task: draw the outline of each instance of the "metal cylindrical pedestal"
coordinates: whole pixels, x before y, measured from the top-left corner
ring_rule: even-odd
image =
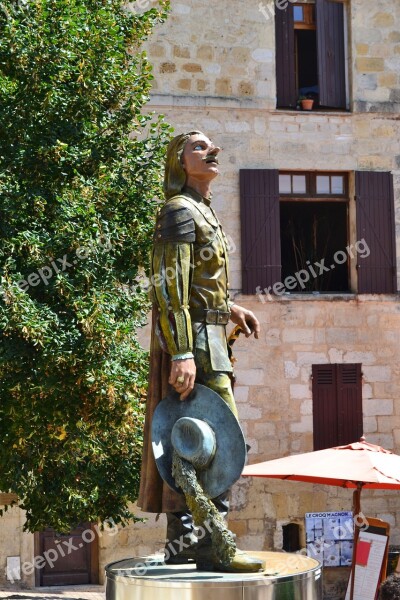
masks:
[[[199,572],[193,564],[183,565],[164,565],[161,555],[127,559],[109,564],[106,568],[106,600],[170,600],[322,600],[322,581],[320,564],[314,559],[298,554],[271,552],[250,552],[254,556],[261,557],[266,563],[266,571],[252,574],[240,573]]]

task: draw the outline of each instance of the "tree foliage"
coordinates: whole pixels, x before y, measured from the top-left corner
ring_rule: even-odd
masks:
[[[166,18],[167,0],[160,0],[156,8],[138,12],[132,3],[123,8],[119,0],[2,0],[0,7],[0,401],[0,490],[15,492],[27,514],[26,529],[33,531],[49,526],[64,532],[79,522],[112,519],[118,523],[132,516],[126,505],[137,497],[143,424],[142,398],[146,382],[146,356],[134,333],[145,320],[149,304],[136,279],[142,268],[146,268],[165,145],[171,135],[169,125],[144,110],[151,84],[151,67],[141,46],[155,25]]]

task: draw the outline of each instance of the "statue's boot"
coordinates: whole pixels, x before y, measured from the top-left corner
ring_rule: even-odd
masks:
[[[245,572],[257,572],[262,571],[265,567],[265,562],[246,553],[240,550],[236,550],[235,555],[231,562],[227,565],[223,564],[219,562],[213,562],[213,570],[215,571],[244,573]],[[198,565],[196,569],[199,569]]]
[[[194,532],[193,520],[190,511],[183,512],[167,513],[167,538],[165,548],[165,564],[185,564],[192,562],[196,559],[196,554],[197,538]]]
[[[225,565],[214,559],[212,555],[211,532],[205,525],[202,532],[204,535],[201,539],[199,535],[196,552],[196,566],[198,571],[213,571],[236,572],[257,572],[265,568],[265,564],[260,560],[253,557],[240,550],[237,549],[234,557],[229,565]],[[229,508],[229,490],[212,500],[220,515],[226,520]]]

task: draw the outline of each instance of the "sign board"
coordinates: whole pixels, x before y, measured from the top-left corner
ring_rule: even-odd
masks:
[[[354,575],[354,589],[353,600],[374,600],[377,594],[378,587],[380,582],[380,576],[386,552],[388,540],[388,536],[371,533],[367,531],[360,531],[357,542]],[[350,595],[351,579],[350,577],[345,599],[350,600]]]
[[[349,511],[306,513],[305,518],[306,539],[307,555],[320,561],[325,566],[351,566],[352,560],[354,528],[353,519],[353,513]]]
[[[6,566],[6,576],[7,580],[12,582],[13,584],[15,580],[21,580],[21,561],[20,556],[8,556]]]

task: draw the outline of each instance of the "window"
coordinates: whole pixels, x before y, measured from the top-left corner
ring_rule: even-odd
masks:
[[[397,291],[394,212],[393,176],[390,172],[359,171],[353,174],[355,190],[355,221],[352,225],[353,233],[349,234],[349,174],[341,172],[290,172],[273,169],[245,169],[240,171],[241,229],[242,253],[242,293],[247,294],[264,294],[344,292],[350,291],[349,272],[349,260],[353,260],[352,292],[391,294]]]
[[[282,281],[294,275],[294,281],[289,281],[290,291],[298,293],[305,292],[346,292],[350,291],[349,254],[342,254],[348,245],[348,217],[347,178],[345,174],[279,173],[280,222]],[[296,273],[304,273],[296,278]]]
[[[328,0],[315,0],[315,4],[289,2],[285,10],[276,3],[275,14],[276,38],[276,62],[277,108],[296,108],[299,96],[306,96],[314,99],[314,107],[334,108],[344,110],[348,108],[346,66],[346,7],[341,3]]]
[[[294,4],[293,7],[294,25],[295,29],[315,29],[315,5],[311,4]]]
[[[336,195],[342,198],[345,197],[346,183],[346,175],[342,173],[330,173],[322,174],[293,172],[291,173],[280,172],[279,177],[279,193],[282,195],[311,195],[317,197],[332,197]]]
[[[313,429],[314,451],[335,446],[348,444],[359,440],[363,433],[362,396],[362,375],[360,363],[352,363],[348,364],[324,364],[312,365],[313,422]]]

